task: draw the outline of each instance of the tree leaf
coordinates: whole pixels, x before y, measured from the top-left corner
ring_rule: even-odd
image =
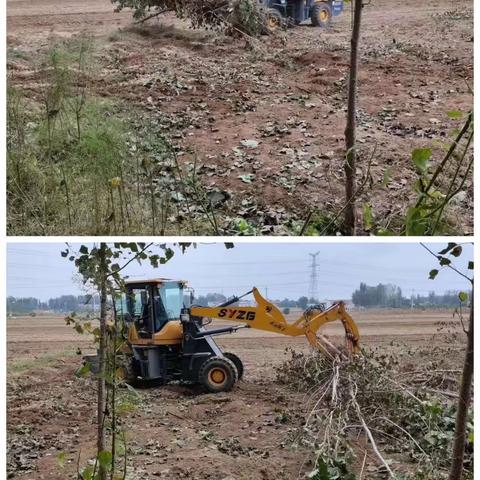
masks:
[[[81,474],[81,478],[84,480],[92,480],[93,474],[93,467],[89,465],[82,470]]]
[[[90,372],[91,368],[91,364],[87,361],[83,366],[76,370],[75,375],[78,377],[84,377]]]
[[[88,247],[84,245],[82,245],[79,250],[80,253],[85,255],[88,254]]]
[[[373,226],[373,217],[372,208],[368,203],[364,203],[363,206],[363,211],[364,229],[367,230],[371,230]]]
[[[406,234],[408,236],[423,236],[426,231],[426,224],[424,219],[421,214],[421,210],[417,208],[413,207],[408,210],[405,222]]]
[[[463,248],[462,250],[462,246],[458,245],[449,253],[455,257],[459,257],[461,255]]]
[[[66,458],[66,454],[65,452],[61,452],[57,454],[57,461],[60,467],[64,467]]]
[[[462,116],[462,112],[459,110],[452,110],[446,113],[449,118],[456,119],[461,118]]]
[[[106,468],[111,464],[112,459],[112,455],[110,451],[104,450],[100,452],[99,451],[97,458],[99,463],[101,467]]]
[[[473,261],[469,261],[468,264],[468,268],[469,270],[473,270],[474,268],[474,263]]]
[[[458,296],[460,301],[462,302],[466,302],[468,299],[468,294],[465,292],[459,292]]]
[[[439,271],[438,269],[432,269],[429,273],[429,279],[433,280],[438,275]]]
[[[451,260],[445,257],[441,257],[439,261],[440,265],[443,266],[447,266],[451,264]]]
[[[412,155],[412,161],[416,168],[419,173],[425,173],[427,169],[428,165],[428,161],[430,160],[432,153],[431,149],[427,148],[418,148],[413,150]]]

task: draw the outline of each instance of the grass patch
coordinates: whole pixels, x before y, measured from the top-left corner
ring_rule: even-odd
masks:
[[[7,110],[7,196],[8,208],[7,229],[9,235],[99,235],[142,234],[158,235],[171,234],[210,234],[215,225],[211,220],[211,205],[204,204],[202,187],[195,177],[195,172],[184,175],[177,161],[175,148],[164,134],[158,114],[143,113],[128,105],[95,96],[92,87],[98,68],[93,45],[88,38],[81,39],[54,45],[38,63],[38,74],[44,85],[35,99],[27,98],[19,88],[9,86]]]
[[[63,359],[75,356],[75,352],[71,350],[64,350],[54,354],[47,354],[34,358],[13,360],[7,363],[7,375],[20,375],[30,371],[51,367],[59,366]]]

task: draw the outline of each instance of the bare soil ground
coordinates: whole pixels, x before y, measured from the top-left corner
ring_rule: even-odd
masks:
[[[188,30],[188,26],[168,16],[145,27],[131,27],[130,12],[114,13],[108,0],[78,2],[74,1],[40,0],[32,2],[8,0],[8,43],[10,50],[9,70],[12,81],[34,96],[39,87],[30,59],[46,48],[53,38],[65,38],[88,32],[98,37],[99,55],[104,68],[94,87],[98,95],[123,100],[129,105],[161,116],[161,123],[178,147],[180,164],[187,165],[197,157],[200,182],[209,190],[218,192],[214,204],[218,212],[220,226],[226,233],[234,233],[233,219],[242,218],[255,227],[256,234],[290,234],[292,224],[301,223],[311,209],[331,214],[340,210],[343,204],[343,164],[346,82],[349,51],[349,11],[337,18],[331,31],[320,31],[307,25],[252,43],[247,39],[229,39],[209,32]],[[443,153],[442,146],[462,121],[449,118],[447,112],[454,110],[468,111],[472,106],[473,46],[473,1],[437,0],[433,2],[374,0],[365,9],[362,35],[358,135],[362,150],[358,178],[367,175],[366,161],[376,147],[365,189],[359,203],[370,202],[377,225],[399,231],[407,206],[416,198],[411,188],[416,178],[410,157],[414,147],[434,148],[434,163],[439,162]],[[470,179],[464,191],[457,195],[448,216],[453,231],[461,235],[472,231],[473,191]],[[259,143],[254,149],[241,144],[242,140],[254,140]]]
[[[285,349],[307,350],[306,340],[279,337],[255,331],[240,331],[231,336],[217,337],[224,350],[236,352],[242,359],[246,368],[244,379],[230,392],[216,395],[206,394],[191,386],[173,385],[139,390],[140,398],[139,406],[125,421],[130,449],[129,478],[146,480],[158,478],[171,479],[293,479],[312,469],[312,454],[296,443],[306,414],[306,397],[275,382],[275,370],[285,358]],[[10,318],[7,323],[8,343],[8,385],[7,389],[8,463],[9,478],[28,479],[57,479],[74,478],[78,456],[83,466],[94,452],[95,394],[91,380],[75,378],[74,373],[81,360],[75,353],[79,346],[86,354],[91,348],[90,343],[64,324],[62,317],[55,316]],[[440,322],[448,327],[449,332],[459,331],[459,325],[452,322],[451,312],[371,311],[352,312],[361,330],[363,344],[399,351],[401,360],[407,363],[432,360],[456,369],[461,362],[461,345],[453,346],[460,354],[442,358],[442,347],[452,346],[450,333],[438,333]],[[334,326],[327,331],[334,341],[340,341],[341,328]],[[60,452],[66,452],[65,467],[59,467],[57,457]]]

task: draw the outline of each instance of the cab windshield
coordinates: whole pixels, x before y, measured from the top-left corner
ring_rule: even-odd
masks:
[[[127,323],[134,322],[138,332],[142,335],[152,334],[160,331],[169,320],[178,320],[183,306],[183,284],[176,282],[167,282],[159,285],[152,284],[136,287],[135,285],[129,286],[129,291],[122,297],[121,307],[124,313],[124,318]]]

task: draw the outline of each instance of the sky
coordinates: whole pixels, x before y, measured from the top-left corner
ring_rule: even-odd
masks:
[[[424,295],[431,291],[442,293],[448,290],[468,290],[468,282],[449,269],[443,269],[434,281],[428,279],[428,272],[438,266],[436,259],[419,244],[367,243],[236,243],[234,249],[226,249],[224,243],[198,243],[196,248],[190,247],[184,254],[176,247],[174,257],[166,264],[155,269],[146,263],[140,265],[133,261],[123,272],[131,278],[163,277],[188,281],[189,286],[193,287],[197,296],[211,292],[222,293],[227,296],[242,294],[255,286],[270,299],[296,298],[309,294],[311,270],[311,258],[309,254],[318,252],[317,265],[318,299],[323,300],[348,300],[361,281],[373,286],[379,283],[391,283],[401,287],[404,295],[408,298],[412,293]],[[7,295],[19,297],[35,297],[42,300],[63,295],[84,293],[74,265],[59,254],[65,247],[65,243],[9,243],[7,247]],[[464,244],[464,253],[455,264],[462,272],[467,273],[466,267],[473,254],[473,245]],[[429,248],[436,252],[442,249],[446,244],[428,243]],[[79,244],[70,244],[73,249],[79,249]]]

